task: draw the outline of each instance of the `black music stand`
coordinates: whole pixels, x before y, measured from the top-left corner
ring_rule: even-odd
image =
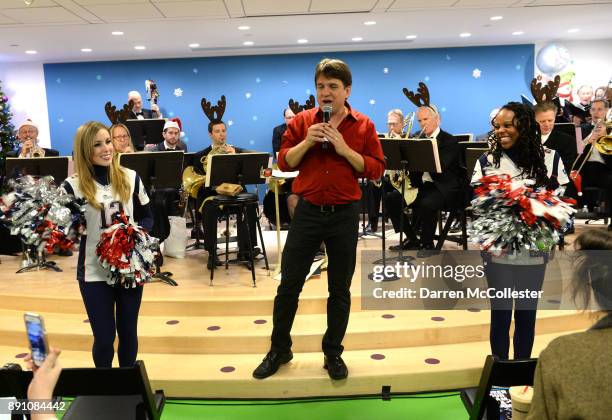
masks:
[[[228,154],[210,155],[207,160],[206,177],[205,187],[210,188],[214,188],[224,183],[232,183],[241,185],[246,192],[246,185],[255,185],[267,183],[267,179],[263,174],[263,170],[268,168],[270,157],[268,153],[258,152],[247,152],[238,154]],[[260,228],[259,235],[267,269],[268,265],[263,236]],[[248,219],[246,222],[247,233],[250,243],[250,229]],[[211,271],[211,280],[213,274],[214,268]],[[252,250],[252,243],[249,245]],[[253,275],[254,277],[254,270],[252,270]],[[245,220],[247,216],[245,213]]]
[[[441,172],[440,162],[437,147],[437,141],[433,139],[403,140],[391,139],[381,139],[380,141],[386,161],[386,169],[391,170],[401,170],[407,173],[408,171],[423,172]],[[405,188],[405,176],[402,180],[401,196],[400,241],[399,256],[387,259],[386,254],[385,236],[383,234],[382,247],[382,259],[374,262],[376,264],[382,263],[384,267],[388,261],[410,263],[415,259],[411,256],[404,256],[401,245],[403,241],[403,231],[405,204],[404,196]],[[381,281],[390,281],[398,279],[396,278],[385,278]],[[368,277],[373,280],[373,273],[370,273]],[[383,219],[383,232],[385,228],[384,219]]]
[[[120,164],[137,172],[141,179],[148,193],[152,196],[157,189],[173,188],[178,190],[181,184],[183,157],[183,151],[161,151],[159,152],[150,152],[123,154],[120,157]],[[159,260],[156,260],[156,274],[152,277],[172,286],[178,286],[177,282],[171,278],[172,272],[160,272]]]
[[[68,171],[69,157],[44,157],[40,158],[6,158],[6,179],[17,178],[26,175],[41,177],[46,176],[53,176],[56,185],[60,185],[68,176]],[[16,273],[21,273],[33,270],[48,269],[60,272],[62,271],[54,261],[47,261],[44,251],[39,252],[30,245],[26,245],[21,239],[23,259],[22,266]]]
[[[204,249],[203,239],[200,234],[201,232],[201,226],[197,222],[197,213],[196,204],[195,200],[188,196],[187,201],[186,207],[183,211],[183,215],[187,211],[189,211],[192,226],[192,232],[195,228],[195,241],[191,244],[186,247],[186,250],[193,250]],[[202,165],[200,161],[196,162],[195,159],[197,152],[188,152],[184,153],[183,164],[183,170],[189,166],[193,166]]]
[[[163,134],[163,130],[166,120],[164,119],[129,119],[125,121],[125,125],[127,126],[135,148],[139,151],[143,150],[147,144],[157,144],[164,141]]]
[[[362,177],[360,181],[360,185],[362,192],[362,203],[361,214],[362,212],[361,230],[358,234],[359,239],[363,238],[367,236],[384,237],[384,229],[382,234],[373,231],[369,232],[366,231],[366,215],[369,214],[369,205],[368,200],[369,196],[368,194],[369,190],[368,179]],[[373,187],[378,188],[384,188],[382,184],[380,187]],[[384,209],[383,211],[383,218],[384,216]]]

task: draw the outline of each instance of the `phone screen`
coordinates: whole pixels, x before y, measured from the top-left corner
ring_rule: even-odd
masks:
[[[29,341],[32,352],[32,358],[35,365],[40,366],[47,356],[47,349],[45,333],[41,318],[37,316],[27,315],[25,317],[26,328]]]

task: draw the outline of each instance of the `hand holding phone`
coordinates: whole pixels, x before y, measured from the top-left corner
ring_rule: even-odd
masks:
[[[25,313],[24,318],[29,344],[31,349],[32,361],[36,366],[41,366],[47,356],[49,348],[46,335],[43,318],[39,315],[34,313]]]

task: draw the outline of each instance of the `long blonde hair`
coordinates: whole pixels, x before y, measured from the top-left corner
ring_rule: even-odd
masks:
[[[100,130],[105,130],[110,134],[108,127],[101,123],[94,121],[90,121],[80,126],[77,130],[74,141],[74,163],[75,171],[78,175],[80,190],[91,206],[97,209],[101,209],[102,205],[96,200],[97,187],[94,181],[94,170],[91,158],[94,150],[94,139]],[[121,202],[126,203],[130,198],[130,189],[128,177],[126,172],[119,164],[119,155],[113,152],[113,158],[109,170],[109,180],[114,194],[120,198]]]

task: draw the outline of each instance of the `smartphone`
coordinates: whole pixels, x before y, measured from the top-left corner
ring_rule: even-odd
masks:
[[[46,333],[42,316],[34,313],[25,313],[24,315],[25,325],[31,351],[33,363],[37,366],[40,366],[44,361],[48,353],[48,345]]]

